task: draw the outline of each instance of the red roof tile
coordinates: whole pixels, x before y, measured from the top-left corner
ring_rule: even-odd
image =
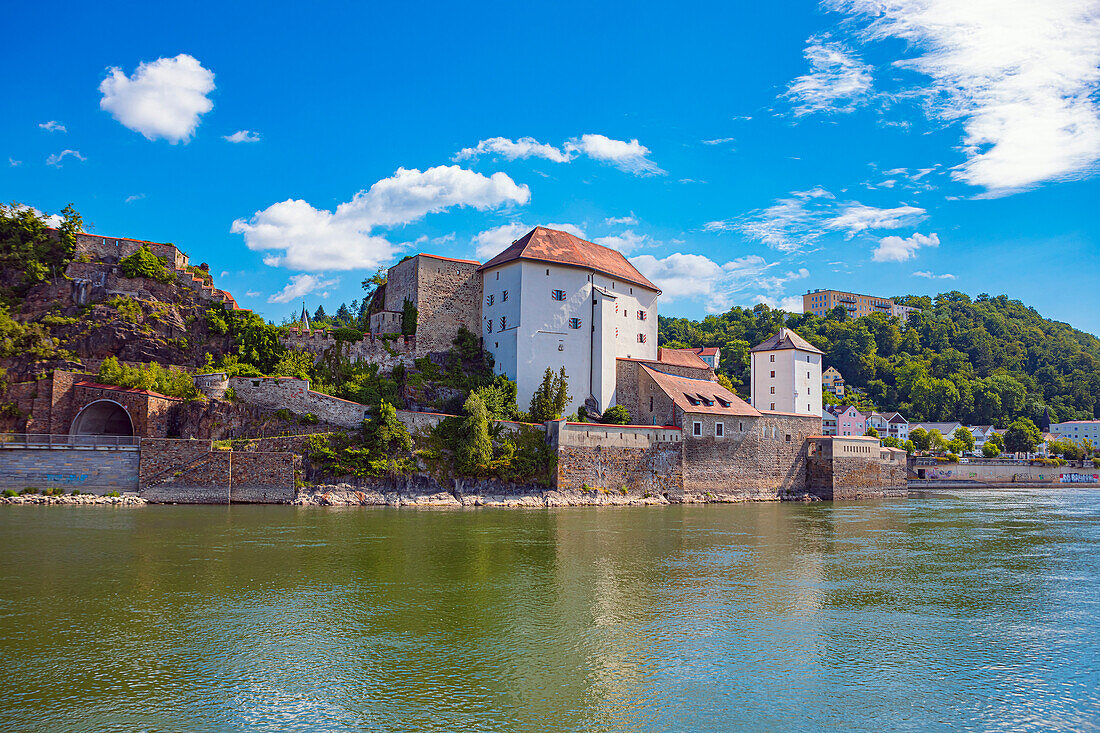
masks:
[[[811,344],[793,330],[781,327],[778,332],[765,341],[751,348],[750,352],[790,349],[796,349],[813,353],[822,354],[821,350]]]
[[[141,394],[168,400],[179,401],[183,401],[179,398],[173,397],[147,390],[132,388],[127,388],[115,385],[108,385],[85,380],[74,383],[74,386],[80,386],[92,388],[124,392],[135,394]]]
[[[752,417],[760,417],[761,413],[736,395],[715,382],[704,380],[677,376],[658,371],[642,364],[641,368],[650,376],[661,390],[685,413],[698,413]],[[700,398],[704,398],[715,403],[709,406],[701,402]],[[725,401],[729,406],[723,406],[718,400]],[[692,404],[692,398],[701,404]]]
[[[483,270],[520,259],[524,259],[589,269],[605,275],[650,289],[659,293],[660,289],[643,276],[620,252],[579,238],[566,232],[540,227],[535,228],[479,268]]]
[[[693,349],[676,349],[658,348],[657,361],[664,364],[702,369],[710,369],[710,365],[705,362]]]

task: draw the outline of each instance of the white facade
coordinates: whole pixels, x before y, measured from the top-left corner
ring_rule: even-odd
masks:
[[[1087,438],[1095,446],[1100,446],[1100,420],[1092,420],[1088,421],[1070,421],[1051,424],[1050,431],[1076,443],[1080,443]]]
[[[772,350],[751,351],[751,403],[757,410],[768,410],[817,416],[822,414],[821,373],[821,355],[794,348],[784,348]]]
[[[571,400],[566,412],[574,412],[591,396],[601,412],[615,403],[616,359],[622,357],[656,360],[657,352],[657,291],[576,266],[559,265],[519,258],[482,271],[482,335],[486,350],[494,356],[496,371],[517,382],[517,401],[520,409],[526,409],[548,366],[554,372],[565,367]]]

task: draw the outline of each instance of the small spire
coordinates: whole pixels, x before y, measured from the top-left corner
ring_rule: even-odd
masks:
[[[307,332],[311,332],[311,327],[304,299],[299,323],[299,327],[301,331]]]

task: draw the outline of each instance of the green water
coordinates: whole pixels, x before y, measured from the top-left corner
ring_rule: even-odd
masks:
[[[931,493],[904,501],[835,504],[671,506],[609,509],[437,511],[276,507],[0,507],[0,731],[230,731],[511,730],[672,731],[697,730],[1096,730],[1100,710],[1100,490]]]

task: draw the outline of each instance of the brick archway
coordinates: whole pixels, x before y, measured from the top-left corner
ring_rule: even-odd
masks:
[[[133,421],[125,407],[119,403],[108,399],[100,399],[87,404],[80,411],[74,419],[69,431],[70,435],[107,435],[130,436],[135,435]]]

